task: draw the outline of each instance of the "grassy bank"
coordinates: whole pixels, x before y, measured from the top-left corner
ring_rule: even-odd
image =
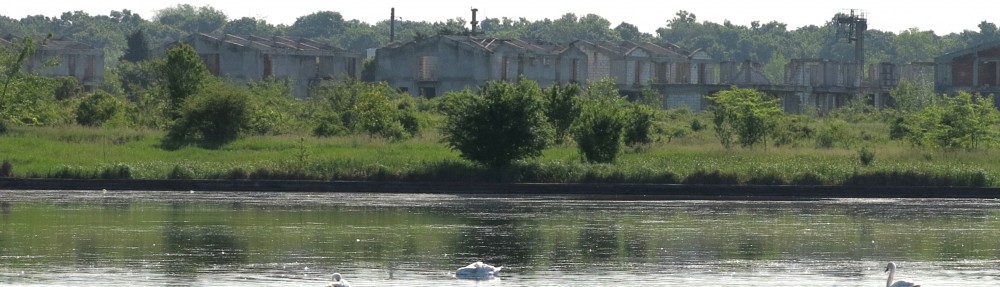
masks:
[[[464,160],[439,141],[440,137],[432,131],[401,142],[390,142],[365,136],[318,138],[306,136],[263,136],[244,138],[215,151],[191,147],[170,151],[158,147],[164,133],[158,131],[119,129],[98,129],[78,127],[14,127],[0,138],[0,160],[9,161],[9,176],[33,178],[251,179],[462,181],[505,182],[617,182],[718,184],[888,185],[973,186],[996,186],[1000,165],[994,160],[1000,153],[992,150],[970,151],[945,151],[911,147],[905,143],[868,135],[887,134],[887,127],[879,124],[849,124],[847,137],[859,139],[853,143],[831,148],[817,148],[813,139],[803,139],[778,147],[725,150],[708,128],[669,138],[662,137],[652,145],[626,151],[615,164],[583,164],[575,145],[550,147],[538,158],[501,169],[488,169]],[[861,147],[870,149],[875,159],[869,164],[863,164],[858,153]],[[704,115],[691,114],[673,121],[678,127],[663,127],[669,130],[688,124],[693,119]]]

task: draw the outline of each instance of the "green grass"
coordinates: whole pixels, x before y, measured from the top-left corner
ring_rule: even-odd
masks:
[[[850,147],[817,149],[813,139],[803,139],[786,146],[724,149],[717,141],[710,127],[667,141],[666,137],[639,150],[627,149],[615,164],[584,164],[573,143],[549,148],[538,158],[517,163],[507,168],[489,169],[461,159],[459,155],[440,142],[440,136],[431,131],[415,138],[395,143],[365,136],[318,138],[306,136],[261,136],[242,139],[215,150],[190,147],[169,151],[159,148],[162,132],[149,130],[103,129],[76,127],[11,127],[7,134],[0,135],[0,161],[9,160],[14,177],[94,178],[126,178],[149,179],[172,178],[219,179],[399,180],[424,181],[523,182],[599,182],[690,183],[875,185],[996,186],[1000,164],[995,160],[1000,154],[997,150],[962,151],[945,151],[916,148],[878,135],[887,134],[887,126],[876,123],[848,124],[848,129],[856,139]],[[668,120],[667,125],[686,126],[697,116],[704,123],[710,121],[703,115],[687,113]],[[874,159],[870,165],[861,164],[858,152],[863,146],[874,152]]]

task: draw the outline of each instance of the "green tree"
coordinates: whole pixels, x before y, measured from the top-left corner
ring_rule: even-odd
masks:
[[[936,103],[938,97],[934,93],[934,89],[932,79],[922,79],[912,80],[904,78],[900,80],[897,86],[890,91],[890,95],[893,100],[895,109],[903,114],[907,114],[920,111]]]
[[[102,126],[107,123],[118,124],[123,124],[124,118],[124,114],[126,109],[124,101],[119,99],[112,95],[106,92],[98,90],[81,101],[76,111],[76,122],[81,125],[90,126]]]
[[[442,128],[443,140],[451,148],[459,151],[463,158],[491,167],[501,167],[510,165],[513,161],[540,156],[542,150],[547,146],[552,135],[552,127],[546,122],[544,101],[537,83],[522,77],[516,85],[508,82],[488,82],[483,88],[481,96],[475,96],[470,93],[454,94],[453,97],[462,97],[451,102],[464,105],[460,108],[447,110],[445,126]]]
[[[579,100],[581,90],[578,85],[571,83],[564,86],[554,85],[544,90],[546,116],[549,122],[554,128],[556,144],[562,144],[570,130],[573,123],[579,115],[581,111]]]
[[[318,120],[317,124],[329,126],[336,123],[343,125],[351,134],[367,134],[393,140],[401,140],[414,135],[419,131],[419,127],[408,126],[407,121],[413,119],[412,111],[400,108],[407,105],[402,103],[410,98],[406,95],[401,94],[384,82],[374,83],[369,83],[351,79],[347,79],[336,84],[319,87],[315,89],[308,105],[313,108],[311,117]],[[339,121],[329,119],[334,116],[339,117]],[[322,128],[317,126],[314,131]]]
[[[170,111],[175,119],[180,116],[179,110],[186,99],[197,92],[211,76],[208,70],[203,63],[194,48],[184,43],[180,43],[170,49],[167,53],[166,62],[163,68],[166,79],[169,96]]]
[[[640,145],[648,144],[653,142],[651,131],[653,126],[654,114],[654,110],[648,106],[633,104],[627,111],[625,116],[624,139],[624,144],[628,146],[633,147]]]
[[[615,87],[613,78],[607,77],[590,84],[587,90],[581,114],[574,125],[573,134],[584,161],[595,163],[610,163],[615,161],[620,153],[623,142],[623,135],[627,122],[623,108],[627,102]]]
[[[959,92],[956,96],[945,97],[944,102],[940,104],[929,106],[917,113],[910,115],[905,121],[907,136],[914,145],[937,147],[950,150],[959,149],[975,149],[986,146],[996,146],[998,138],[995,129],[1000,118],[991,98],[978,96],[965,92]]]
[[[250,103],[249,92],[242,88],[217,82],[200,90],[190,100],[186,101],[181,112],[181,116],[170,128],[162,143],[165,149],[174,149],[193,144],[206,148],[216,149],[239,138],[242,133],[246,129],[250,114]]]
[[[138,29],[127,37],[127,49],[122,57],[122,60],[133,62],[137,62],[149,59],[151,54],[148,40],[142,29]]]
[[[711,108],[716,133],[723,145],[728,149],[732,146],[732,136],[736,136],[740,145],[746,148],[752,147],[758,143],[764,142],[769,134],[773,132],[777,120],[782,113],[777,100],[757,90],[732,87],[730,90],[721,91],[708,98],[715,104]]]
[[[212,33],[217,31],[223,27],[227,22],[227,17],[225,13],[210,6],[197,7],[187,4],[178,4],[177,6],[165,8],[157,11],[154,17],[158,23],[176,28],[189,33]]]
[[[288,33],[292,36],[312,38],[331,38],[344,32],[345,28],[345,22],[343,17],[339,12],[325,11],[322,11],[299,17],[296,20],[289,28]]]

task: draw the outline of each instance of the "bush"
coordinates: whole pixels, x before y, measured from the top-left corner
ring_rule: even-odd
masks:
[[[215,149],[239,138],[248,120],[248,97],[245,90],[219,85],[204,89],[196,96],[188,100],[183,110],[182,117],[171,126],[163,142],[165,148],[174,149],[190,144],[195,144],[207,148]]]
[[[190,168],[181,166],[179,165],[175,165],[172,170],[168,173],[167,178],[170,179],[181,179],[179,180],[194,179],[194,172]]]
[[[407,94],[403,94],[384,83],[367,83],[350,79],[346,79],[342,82],[332,85],[319,87],[313,91],[309,106],[313,109],[312,114],[329,124],[331,120],[326,118],[332,113],[339,114],[341,124],[350,134],[358,134],[362,133],[394,140],[401,140],[412,136],[419,132],[419,124],[414,119],[411,108],[414,104]]]
[[[312,134],[317,137],[326,137],[339,136],[349,134],[349,132],[342,122],[340,114],[332,113],[327,115],[320,118],[319,123],[313,130]]]
[[[736,136],[739,143],[742,147],[748,148],[766,140],[767,136],[773,132],[776,121],[782,114],[781,110],[776,99],[756,90],[732,87],[732,89],[719,92],[708,98],[715,104],[711,108],[713,115],[713,121],[718,138],[724,147],[731,148],[733,136]]]
[[[104,179],[131,179],[132,177],[131,167],[126,164],[120,163],[109,167],[104,168],[99,174],[99,178]]]
[[[867,147],[863,147],[858,151],[860,163],[865,166],[870,166],[873,162],[875,158],[875,154],[873,150]]]
[[[691,131],[696,132],[698,132],[704,129],[704,127],[700,120],[698,119],[693,119],[690,124],[690,127]]]
[[[649,106],[641,105],[633,105],[631,112],[626,115],[626,123],[624,131],[624,143],[628,146],[634,146],[652,143],[651,129],[653,124],[653,111]]]
[[[850,147],[853,141],[852,136],[848,133],[847,124],[842,120],[836,119],[829,122],[829,124],[818,132],[816,136],[816,148],[833,148],[838,146],[843,147]]]
[[[574,134],[578,147],[583,157],[587,162],[596,163],[610,163],[616,160],[620,152],[623,139],[623,133],[626,124],[621,112],[614,104],[608,104],[598,101],[593,101],[586,104],[576,126]]]
[[[13,177],[13,167],[12,163],[8,160],[4,160],[2,164],[0,164],[0,178],[9,178]]]
[[[723,184],[734,185],[740,183],[738,175],[733,174],[723,173],[717,170],[711,172],[707,172],[703,170],[698,170],[684,178],[683,183],[686,184]]]
[[[452,149],[458,150],[463,158],[491,167],[500,167],[507,166],[517,160],[539,156],[552,137],[552,128],[546,121],[541,90],[535,82],[522,77],[517,85],[506,82],[488,82],[483,89],[481,98],[468,93],[458,94],[452,103],[462,106],[447,109],[445,125],[442,129],[444,140]]]
[[[101,126],[107,123],[116,121],[120,123],[124,121],[125,105],[123,101],[106,92],[98,90],[81,101],[76,111],[76,122],[81,125],[90,126]]]
[[[578,98],[581,92],[580,88],[575,84],[569,84],[564,87],[554,85],[544,91],[546,110],[546,115],[550,124],[554,127],[555,135],[555,143],[562,144],[570,131],[573,123],[580,114],[581,110]]]

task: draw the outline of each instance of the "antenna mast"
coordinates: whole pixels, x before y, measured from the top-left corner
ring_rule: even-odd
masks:
[[[857,67],[854,83],[854,87],[861,87],[861,81],[864,69],[865,60],[864,51],[864,34],[867,29],[867,13],[862,10],[856,9],[850,9],[849,14],[845,13],[838,13],[834,19],[838,26],[838,34],[844,37],[851,43],[855,43],[855,63]]]

